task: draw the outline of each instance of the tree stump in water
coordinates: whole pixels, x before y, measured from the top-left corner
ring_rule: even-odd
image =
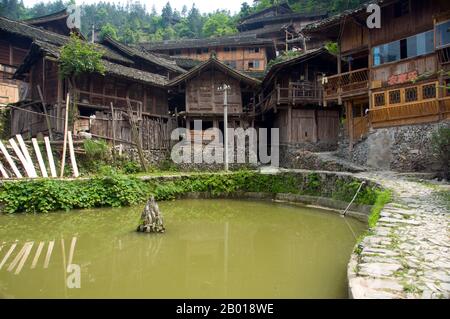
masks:
[[[141,223],[138,227],[136,231],[141,232],[151,233],[155,232],[162,233],[166,231],[163,224],[163,218],[161,213],[160,213],[158,205],[155,200],[153,196],[147,201],[145,208],[141,215]]]

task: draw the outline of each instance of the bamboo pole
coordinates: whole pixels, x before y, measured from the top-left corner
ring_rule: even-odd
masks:
[[[42,176],[46,178],[48,177],[47,168],[46,170],[45,164],[43,160],[41,152],[38,144],[36,138],[32,138],[32,142],[34,149],[38,162],[41,172]]]
[[[3,143],[0,140],[0,149],[4,155],[7,161],[15,174],[18,178],[22,178],[23,177],[12,159]]]
[[[17,133],[16,137],[19,143],[19,145],[26,160],[28,164],[30,172],[33,175],[30,177],[38,177],[34,165],[27,148],[23,139],[21,135]]]
[[[70,95],[71,94],[67,93],[66,100],[65,120],[64,129],[64,134],[63,151],[61,163],[61,170],[60,177],[62,178],[64,174],[65,158],[66,154],[67,142],[68,120],[70,99]]]
[[[72,136],[72,132],[70,131],[68,131],[68,138],[69,150],[72,167],[74,177],[79,177],[79,173],[76,161],[73,143]]]
[[[50,142],[48,137],[44,137],[44,141],[45,141],[47,155],[50,168],[51,176],[53,177],[57,177],[56,169],[52,152]]]

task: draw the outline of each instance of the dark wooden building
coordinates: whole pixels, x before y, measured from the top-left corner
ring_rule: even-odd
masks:
[[[275,64],[271,67],[262,83],[259,101],[255,107],[258,113],[263,115],[267,124],[280,129],[280,144],[308,148],[308,144],[313,149],[332,148],[337,145],[339,125],[339,109],[335,107],[323,107],[323,92],[322,79],[328,75],[336,73],[336,57],[328,52],[325,48],[311,50],[295,58]]]
[[[237,27],[241,35],[247,35],[251,34],[255,35],[259,38],[264,38],[272,40],[275,46],[278,51],[283,51],[295,48],[303,50],[316,48],[321,46],[321,42],[314,38],[304,38],[300,32],[305,25],[315,22],[328,17],[327,12],[313,12],[309,13],[299,12],[294,12],[286,1],[251,14],[240,20]]]
[[[105,75],[97,74],[81,74],[72,85],[60,75],[58,61],[61,47],[69,41],[69,37],[16,21],[0,18],[0,28],[9,47],[21,44],[24,49],[22,59],[15,66],[14,80],[26,84],[27,89],[17,103],[11,104],[11,134],[22,134],[25,138],[35,136],[39,133],[49,134],[49,129],[44,112],[44,106],[50,120],[50,128],[54,137],[63,132],[67,92],[71,94],[71,102],[73,125],[70,129],[76,134],[82,132],[88,133],[93,136],[126,144],[132,144],[131,127],[128,113],[130,104],[132,114],[138,118],[142,143],[145,149],[168,148],[169,133],[174,123],[169,112],[166,85],[170,78],[186,72],[172,61],[130,48],[117,42],[107,39],[104,44],[93,44],[94,48],[102,52],[102,61],[106,70]]]
[[[224,93],[220,88],[224,83],[231,87],[228,93],[228,118],[229,127],[241,127],[246,128],[252,124],[255,116],[254,109],[251,110],[252,102],[258,89],[259,81],[247,75],[237,71],[216,59],[212,57],[208,60],[195,67],[188,72],[172,80],[168,85],[172,90],[175,96],[171,101],[171,109],[176,108],[179,116],[183,118],[183,124],[188,129],[193,129],[193,120],[203,120],[203,130],[213,127],[223,129],[224,105]]]
[[[169,40],[158,42],[141,43],[141,45],[146,51],[168,55],[177,58],[182,57],[197,60],[202,62],[209,60],[212,54],[215,55],[218,60],[239,71],[251,74],[263,74],[268,62],[276,56],[275,48],[272,40],[257,38],[254,34],[242,35],[238,34],[236,35],[203,39],[191,39]]]
[[[343,13],[305,27],[302,32],[328,40],[339,41],[340,52],[337,60],[338,64],[337,74],[326,78],[324,98],[326,102],[337,102],[345,106],[347,134],[352,144],[366,135],[370,127],[376,128],[434,122],[450,118],[450,97],[444,88],[449,82],[448,74],[450,58],[450,2],[445,0],[420,1],[416,0],[391,0],[387,1],[371,1],[381,6],[381,28],[368,29],[366,22],[368,15],[365,4],[351,11],[347,11]]]

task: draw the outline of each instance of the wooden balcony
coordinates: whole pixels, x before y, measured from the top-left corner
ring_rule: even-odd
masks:
[[[323,89],[322,86],[317,83],[313,82],[290,82],[288,87],[283,87],[277,86],[277,104],[291,104],[314,103],[321,103],[322,99],[322,93]]]
[[[349,72],[339,74],[327,77],[327,81],[324,85],[324,100],[335,100],[341,97],[349,97],[364,94],[368,94],[369,83],[368,79],[369,73],[369,68],[364,68]]]
[[[433,100],[417,102],[413,103],[401,104],[397,106],[393,106],[378,108],[374,108],[369,111],[370,122],[374,128],[403,125],[416,124],[438,121],[440,118],[440,104],[438,99],[433,99]],[[450,101],[446,103],[450,105]]]

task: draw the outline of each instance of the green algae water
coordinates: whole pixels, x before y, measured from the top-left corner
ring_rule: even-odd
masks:
[[[365,225],[355,220],[342,217],[327,211],[280,203],[234,200],[179,200],[159,203],[165,219],[166,234],[144,234],[135,232],[143,207],[86,210],[33,215],[17,214],[0,216],[0,297],[5,298],[343,298],[347,297],[346,268],[355,240],[349,225],[357,236],[364,231]],[[69,274],[63,271],[70,261],[80,267],[80,288],[69,288],[67,284]]]

